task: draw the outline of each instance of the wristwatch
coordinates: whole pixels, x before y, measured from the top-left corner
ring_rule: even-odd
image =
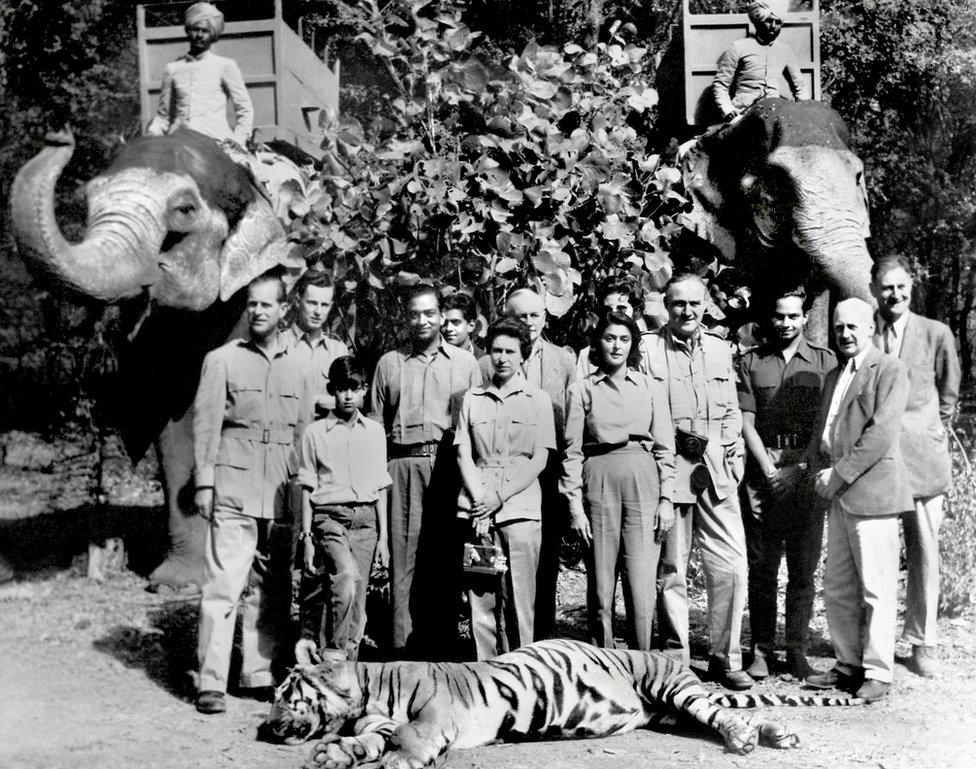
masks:
[[[299,536],[299,540],[312,540],[313,536],[311,532],[301,532]]]

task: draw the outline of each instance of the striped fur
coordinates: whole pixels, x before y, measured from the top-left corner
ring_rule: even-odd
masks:
[[[694,674],[667,656],[656,653],[601,649],[574,640],[550,640],[535,643],[491,660],[468,663],[352,663],[334,660],[296,667],[278,689],[267,726],[273,734],[288,742],[301,742],[322,734],[305,766],[316,769],[340,769],[375,762],[394,769],[423,769],[452,747],[464,748],[504,741],[606,736],[673,721],[676,716],[686,715],[720,733],[729,750],[744,755],[761,743],[778,748],[796,747],[799,739],[778,723],[758,714],[738,714],[729,708],[747,708],[764,705],[851,705],[861,701],[841,698],[738,694],[708,694]]]

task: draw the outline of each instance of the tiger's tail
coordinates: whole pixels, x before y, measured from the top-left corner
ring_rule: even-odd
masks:
[[[721,707],[740,709],[756,708],[765,706],[774,707],[816,707],[857,706],[866,704],[866,700],[855,697],[838,697],[818,695],[814,696],[753,693],[739,693],[733,694],[716,692],[709,694],[708,699],[713,703]]]

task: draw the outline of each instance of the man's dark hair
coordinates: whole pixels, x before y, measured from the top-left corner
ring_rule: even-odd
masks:
[[[798,286],[773,294],[770,298],[768,305],[768,313],[770,317],[774,311],[776,303],[781,299],[795,297],[801,300],[803,314],[808,314],[813,302],[813,297],[808,295],[807,291],[803,285]]]
[[[461,292],[455,292],[441,300],[441,309],[443,313],[452,310],[460,310],[465,321],[470,322],[474,322],[477,318],[477,314],[473,298]]]
[[[631,346],[628,352],[626,363],[629,368],[639,370],[642,357],[640,347],[641,333],[636,321],[632,318],[621,313],[609,312],[600,317],[591,335],[590,344],[589,359],[591,364],[602,370],[604,363],[600,342],[605,331],[612,325],[620,325],[626,327],[631,335]]]
[[[422,296],[432,296],[435,300],[437,304],[438,310],[442,310],[442,301],[438,292],[432,285],[426,284],[418,284],[408,288],[403,295],[403,307],[406,308],[415,299]]]
[[[334,288],[334,283],[329,272],[322,270],[308,270],[297,280],[290,293],[291,298],[297,301],[303,298],[306,291],[309,287],[324,288]]]
[[[497,336],[507,336],[518,340],[523,359],[527,359],[531,353],[532,347],[531,335],[528,326],[517,319],[509,317],[502,317],[490,325],[486,334],[486,351],[490,354],[493,343]]]
[[[617,276],[606,279],[600,284],[596,292],[597,303],[601,307],[608,296],[612,294],[623,294],[627,296],[629,304],[633,307],[636,316],[643,313],[643,298],[637,285],[631,280]]]
[[[339,356],[331,363],[328,374],[329,380],[327,386],[328,392],[333,395],[340,390],[347,389],[359,389],[367,384],[368,378],[365,369],[353,355]]]
[[[876,281],[888,271],[892,269],[899,268],[903,269],[910,278],[914,279],[914,272],[910,261],[907,257],[900,255],[888,255],[880,258],[872,264],[871,273],[871,278],[872,282]]]
[[[287,288],[281,276],[273,270],[262,274],[252,279],[247,285],[248,292],[251,288],[270,283],[276,284],[278,289],[278,302],[285,302],[287,295]]]

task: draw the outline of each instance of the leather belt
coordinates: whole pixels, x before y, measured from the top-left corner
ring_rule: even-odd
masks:
[[[223,428],[221,432],[222,437],[242,438],[265,444],[293,445],[295,435],[293,429],[268,429],[233,426]]]
[[[435,441],[430,442],[409,444],[402,444],[390,443],[388,447],[388,454],[390,459],[413,457],[427,457],[436,456],[439,442]]]
[[[764,444],[769,448],[780,449],[800,449],[805,448],[809,440],[809,434],[799,433],[789,433],[785,434],[778,434],[766,436],[763,440]]]
[[[582,450],[585,459],[594,456],[599,456],[625,449],[639,448],[642,450],[646,450],[645,444],[651,441],[648,437],[639,435],[629,435],[627,441],[614,443],[601,443],[585,444]]]

